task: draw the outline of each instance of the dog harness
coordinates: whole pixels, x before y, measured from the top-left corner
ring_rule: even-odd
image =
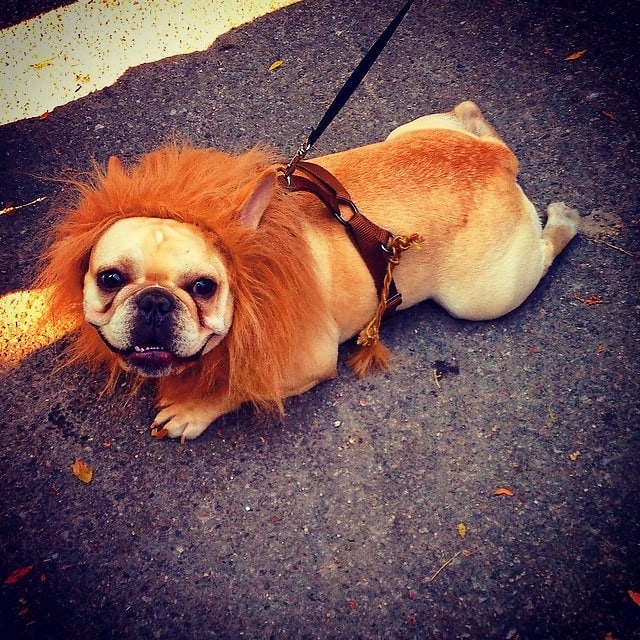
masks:
[[[344,226],[362,257],[373,279],[379,299],[379,305],[375,316],[359,335],[358,344],[366,347],[379,339],[379,326],[382,319],[392,313],[402,303],[402,297],[392,277],[392,270],[399,263],[400,253],[413,246],[418,246],[423,240],[417,233],[407,236],[397,236],[372,222],[361,213],[347,191],[334,175],[317,164],[305,161],[298,161],[292,173],[287,165],[280,168],[279,182],[290,192],[307,192],[316,196],[329,210],[340,224]],[[342,216],[340,205],[350,208],[353,214],[347,218]]]
[[[351,197],[341,184],[331,173],[314,163],[301,161],[357,88],[388,42],[410,8],[414,0],[407,0],[396,16],[365,55],[340,90],[318,124],[287,165],[280,167],[280,181],[290,192],[303,191],[311,193],[320,199],[340,223],[346,228],[364,260],[372,276],[378,293],[379,303],[375,316],[359,334],[358,345],[367,348],[372,357],[379,344],[379,327],[383,317],[392,312],[403,301],[392,278],[392,270],[399,261],[400,253],[422,241],[419,235],[397,236],[371,222],[359,212]],[[353,214],[345,220],[340,211],[340,205],[350,208]]]

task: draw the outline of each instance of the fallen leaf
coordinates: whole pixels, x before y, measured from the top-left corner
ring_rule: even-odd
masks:
[[[15,570],[5,579],[4,584],[7,585],[12,585],[17,583],[23,579],[33,568],[33,565],[29,565],[29,566],[21,568]]]
[[[579,451],[575,451],[569,455],[569,457],[572,461],[576,461],[577,459],[581,454],[581,452]]]
[[[270,65],[268,70],[271,71],[273,71],[277,69],[283,65],[285,61],[281,60],[276,60]]]
[[[498,495],[513,496],[514,494],[510,489],[506,488],[498,488],[494,493],[494,495]]]
[[[532,347],[529,349],[529,353],[532,354],[537,354],[538,352],[538,351],[537,347]]]
[[[583,298],[574,293],[573,298],[585,304],[590,306],[594,305],[603,304],[604,300],[601,296],[594,295],[588,298]]]
[[[640,607],[640,593],[636,592],[632,590],[628,590],[628,594],[634,603]]]
[[[617,121],[617,118],[615,114],[611,112],[603,111],[600,112],[604,115],[604,116],[613,121]]]
[[[91,467],[81,459],[77,458],[75,462],[71,466],[72,471],[75,476],[83,483],[88,483],[92,481],[93,475],[93,471]]]
[[[353,610],[357,609],[357,604],[354,599],[350,599],[348,602],[349,607]]]
[[[604,345],[600,343],[600,345],[599,343],[596,350],[596,354],[602,354],[604,351]]]
[[[466,535],[467,529],[465,524],[460,522],[457,526],[457,532],[461,539],[464,539]]]
[[[577,51],[565,58],[566,61],[569,61],[576,60],[584,56],[584,55],[587,51],[587,49]]]
[[[50,116],[50,112],[48,110],[44,112],[39,116],[38,115],[38,120],[43,120],[49,117]]]

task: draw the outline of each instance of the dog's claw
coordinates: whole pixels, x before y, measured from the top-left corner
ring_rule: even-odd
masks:
[[[160,410],[150,427],[152,431],[164,431],[169,438],[180,438],[181,444],[185,444],[186,440],[198,437],[219,414],[216,412],[212,413],[211,406],[206,404],[190,403],[164,403],[159,403]]]

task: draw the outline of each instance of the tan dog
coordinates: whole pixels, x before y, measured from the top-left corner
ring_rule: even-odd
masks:
[[[74,357],[110,368],[112,384],[123,368],[137,380],[159,377],[159,411],[153,426],[172,437],[195,438],[215,419],[248,401],[262,407],[282,408],[282,401],[335,375],[339,344],[357,334],[374,315],[379,300],[371,276],[349,236],[313,194],[287,192],[276,179],[276,167],[264,153],[254,150],[236,157],[210,150],[169,147],[147,154],[128,172],[115,157],[93,185],[80,185],[80,200],[61,222],[39,285],[53,287],[52,309],[75,322],[77,336],[71,347]],[[431,298],[457,317],[473,320],[493,319],[514,309],[529,296],[554,259],[576,233],[578,214],[561,203],[550,204],[544,231],[535,210],[516,183],[517,160],[471,101],[446,114],[427,116],[395,130],[386,141],[314,160],[342,181],[364,216],[395,234],[420,233],[424,247],[405,252],[393,275],[406,307]]]

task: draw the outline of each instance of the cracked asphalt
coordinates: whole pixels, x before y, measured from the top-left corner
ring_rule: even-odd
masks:
[[[639,195],[638,148],[639,15],[635,2],[417,1],[375,67],[313,151],[317,155],[379,140],[397,125],[426,113],[448,110],[464,99],[473,99],[519,157],[523,189],[542,212],[553,199],[568,202],[589,222],[526,303],[503,319],[479,323],[458,321],[430,302],[400,313],[383,331],[394,356],[393,370],[356,381],[345,367],[348,345],[342,348],[338,378],[288,402],[282,421],[241,408],[186,445],[150,438],[152,387],[130,400],[122,387],[112,396],[100,396],[104,376],[76,365],[60,370],[62,345],[50,345],[25,358],[1,380],[0,635],[10,639],[231,638],[352,638],[633,640],[640,638],[640,609],[628,592],[640,592],[638,310]],[[0,217],[0,296],[29,289],[52,223],[50,204],[66,190],[56,178],[87,170],[116,153],[127,163],[153,147],[178,138],[231,151],[266,143],[287,160],[318,120],[348,74],[395,13],[396,5],[383,0],[305,0],[224,35],[208,50],[132,69],[112,87],[52,111],[49,117],[0,126],[0,207],[48,199]],[[94,480],[82,485],[69,468],[77,457],[92,465]],[[18,568],[33,568],[14,584],[3,582]]]

